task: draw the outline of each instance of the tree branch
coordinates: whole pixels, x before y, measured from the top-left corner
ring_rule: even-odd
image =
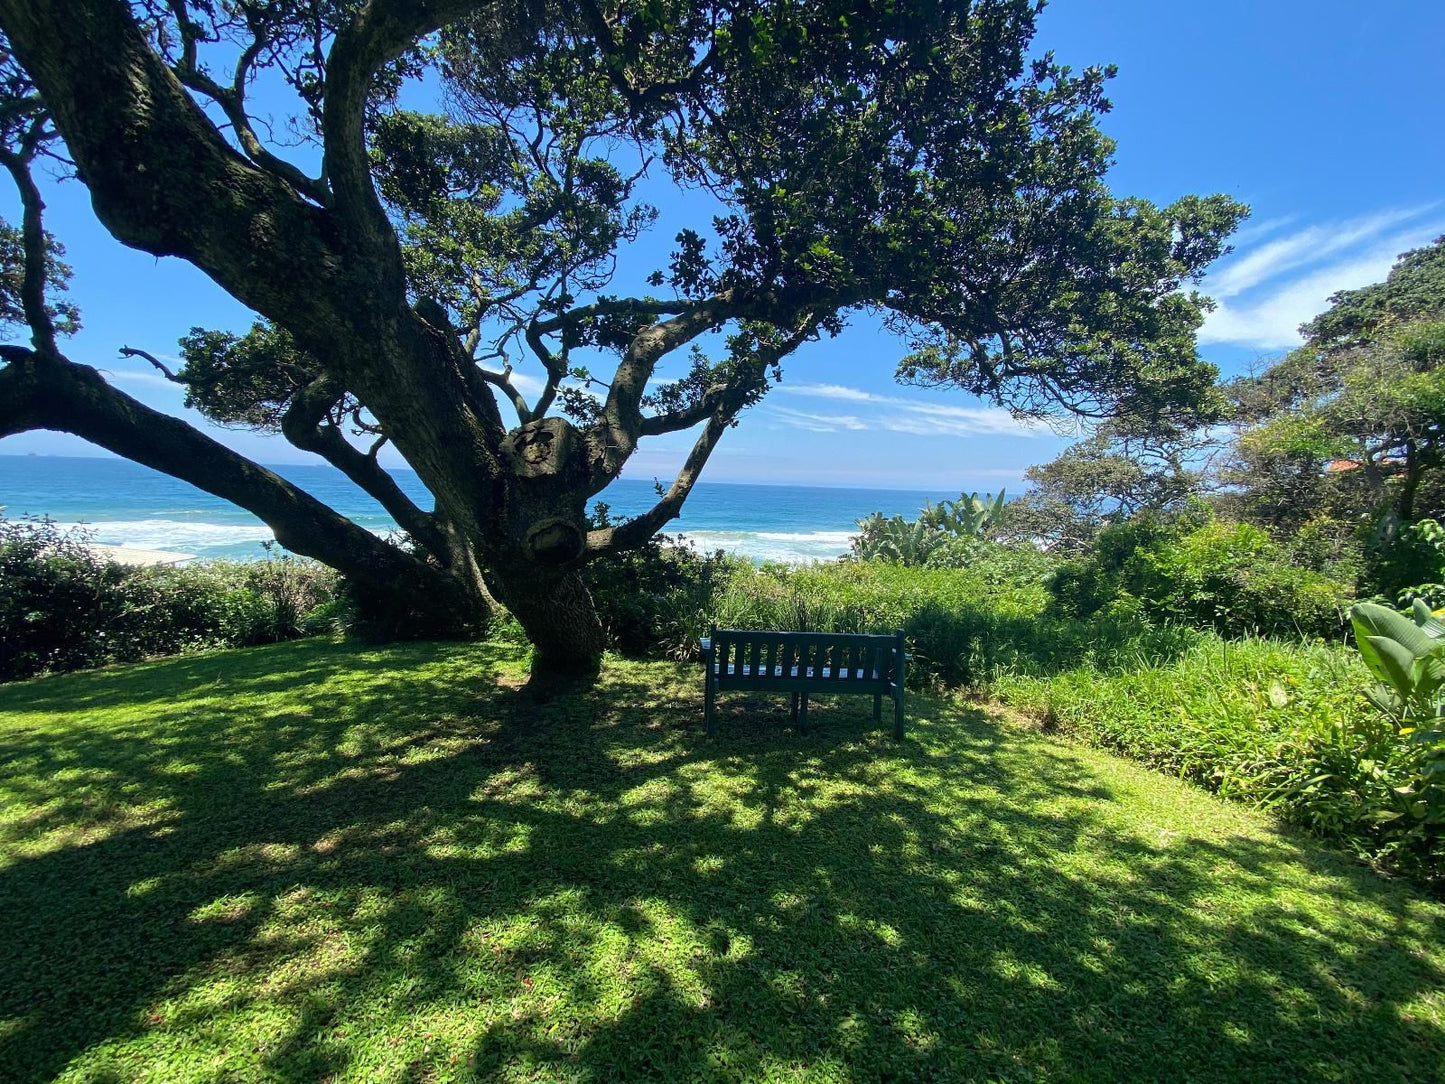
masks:
[[[330,202],[331,194],[323,179],[310,177],[297,167],[269,151],[257,136],[245,107],[245,81],[257,55],[265,45],[265,38],[258,35],[237,60],[234,79],[230,86],[223,86],[200,69],[196,62],[194,31],[189,36],[184,28],[190,21],[187,16],[181,34],[186,42],[182,61],[172,66],[172,71],[184,86],[215,101],[231,124],[241,148],[253,162],[313,201],[324,206]],[[178,21],[183,15],[177,12]]]
[[[735,415],[722,407],[712,413],[677,476],[661,499],[649,510],[617,526],[589,531],[587,538],[587,556],[591,557],[635,548],[649,540],[668,522],[677,517],[708,459]]]
[[[248,510],[270,526],[280,543],[294,552],[316,558],[343,573],[365,589],[409,605],[415,600],[405,596],[418,590],[435,591],[440,606],[455,606],[458,614],[476,610],[456,580],[351,522],[271,471],[249,461],[180,420],[153,409],[107,384],[96,370],[58,356],[54,362],[37,364],[34,352],[11,346],[0,351],[7,364],[0,372],[0,437],[38,428],[69,432],[122,456],[182,480]]]
[[[147,41],[123,0],[0,0],[0,22],[64,136],[100,220],[119,241],[154,254],[180,256],[201,269],[237,300],[291,331],[302,349],[333,362],[352,392],[368,404],[434,493],[474,493],[480,507],[465,517],[469,524],[488,515],[504,428],[494,397],[462,352],[448,323],[409,305],[399,245],[389,224],[368,219],[377,229],[365,239],[347,226],[338,191],[337,209],[321,208],[235,150]],[[476,1],[376,0],[337,38],[343,61],[336,69],[340,126],[352,142],[344,153],[352,209],[374,198],[358,129],[370,73],[407,43],[406,34],[424,30]]]
[[[648,511],[622,524],[588,532],[587,555],[591,556],[634,548],[644,543],[668,522],[677,517],[705,465],[721,437],[748,403],[767,369],[796,349],[816,331],[818,316],[809,312],[789,335],[751,358],[752,365],[740,369],[734,381],[710,389],[699,404],[664,417],[673,428],[657,428],[658,432],[675,431],[684,419],[702,411],[704,402],[711,403],[706,422],[677,477],[658,502]],[[665,424],[653,418],[654,426]]]
[[[639,432],[640,437],[656,436],[692,428],[710,415],[728,391],[726,385],[714,385],[707,390],[697,402],[681,409],[657,415],[643,417]]]
[[[641,428],[641,399],[658,360],[687,341],[721,324],[738,310],[729,292],[701,303],[690,305],[679,315],[643,329],[634,336],[613,379],[602,413],[603,418],[615,437],[625,438],[629,456]]]
[[[415,505],[390,474],[381,467],[373,455],[361,452],[350,444],[336,426],[327,420],[329,413],[345,393],[339,380],[327,374],[319,377],[297,394],[281,418],[282,433],[294,446],[321,456],[377,501],[395,521],[444,565],[449,564],[449,552],[430,515]]]
[[[367,97],[376,72],[426,35],[435,32],[446,22],[479,6],[478,0],[371,0],[336,36],[327,61],[326,88],[321,123],[325,165],[323,172],[330,182],[334,206],[354,233],[370,245],[382,244],[396,248],[398,270],[400,263],[400,247],[373,184],[365,139]]]
[[[518,415],[520,425],[532,420],[534,413],[528,406],[525,399],[510,379],[510,366],[502,372],[496,372],[479,366],[478,371],[484,380],[503,391],[508,397]]]
[[[273,174],[256,166],[228,143],[160,56],[152,50],[125,3],[109,0],[0,0],[0,19],[23,66],[38,87],[104,225],[123,243],[157,255],[177,255],[197,265],[240,301],[261,313],[299,325],[308,320],[325,321],[332,300],[341,290],[337,272],[345,265],[324,212]],[[306,268],[309,289],[295,290],[296,268]]]
[[[129,358],[139,357],[147,361],[162,373],[166,379],[184,386],[187,382],[179,376],[152,354],[144,350],[124,346],[119,349],[119,355]]]
[[[599,316],[626,315],[641,317],[653,317],[663,315],[681,315],[712,303],[712,301],[665,301],[658,299],[613,299],[604,299],[560,313],[548,318],[534,321],[529,325],[528,334],[541,337]]]
[[[0,148],[0,162],[11,175],[20,195],[22,206],[22,238],[24,262],[20,294],[23,309],[37,353],[44,359],[58,357],[55,325],[45,302],[47,247],[43,224],[44,203],[30,171],[30,164],[45,135],[46,118],[42,115],[35,118],[23,136],[17,149]]]

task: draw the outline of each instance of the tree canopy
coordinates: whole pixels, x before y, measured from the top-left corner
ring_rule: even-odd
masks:
[[[1391,522],[1405,522],[1439,509],[1417,507],[1422,483],[1439,472],[1445,452],[1445,238],[1402,255],[1384,282],[1333,295],[1329,309],[1300,328],[1308,341],[1257,375],[1234,381],[1229,387],[1242,425],[1228,477],[1281,523],[1296,523],[1324,511],[1346,516],[1380,509]]]
[[[1103,181],[1115,148],[1099,129],[1110,68],[1070,69],[1032,43],[1040,4],[1029,0],[781,0],[587,0],[574,4],[464,0],[223,0],[0,0],[5,45],[6,151],[26,206],[20,291],[32,346],[4,348],[0,434],[36,427],[63,428],[190,481],[260,514],[287,546],[336,566],[420,624],[481,622],[496,600],[508,606],[533,639],[543,668],[587,669],[603,635],[577,571],[586,560],[643,543],[676,515],[722,435],[780,379],[785,360],[860,312],[880,313],[904,344],[901,379],[961,388],[1024,414],[1207,416],[1216,372],[1194,350],[1206,300],[1192,289],[1245,210],[1226,196],[1186,196],[1165,207],[1114,195]],[[411,536],[408,549],[373,538],[286,483],[174,419],[163,419],[61,354],[50,288],[61,283],[28,164],[51,145],[71,160],[103,224],[124,244],[191,262],[258,315],[248,334],[196,328],[182,343],[187,400],[220,423],[273,430],[331,462],[379,500]],[[654,508],[621,524],[589,525],[585,503],[613,480],[644,438],[694,429],[694,447]],[[614,293],[620,256],[657,218],[638,192],[645,179],[708,194],[717,213],[680,231],[665,266],[651,268],[646,291]],[[401,493],[376,461],[385,441],[416,470],[436,502],[425,510]],[[656,380],[659,360],[687,348],[692,361],[681,380]],[[288,117],[257,115],[257,87],[294,103]],[[517,374],[528,364],[540,374],[532,395]]]

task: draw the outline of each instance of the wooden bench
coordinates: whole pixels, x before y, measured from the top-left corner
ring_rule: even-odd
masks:
[[[721,691],[791,692],[793,722],[806,725],[809,694],[857,693],[874,695],[874,720],[881,720],[882,700],[885,695],[894,701],[894,737],[901,740],[904,735],[904,687],[907,660],[902,629],[893,635],[813,633],[726,629],[713,629],[709,637],[701,639],[701,653],[705,668],[705,725],[709,738],[714,734],[715,696]]]

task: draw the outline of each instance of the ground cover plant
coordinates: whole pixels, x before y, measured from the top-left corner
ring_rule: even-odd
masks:
[[[541,705],[517,694],[525,663],[514,645],[414,644],[382,649],[316,639],[35,680],[0,690],[0,1058],[10,1080],[321,1080],[892,1079],[1438,1079],[1445,1066],[1445,907],[1236,806],[1123,760],[997,719],[955,697],[915,697],[909,740],[897,746],[852,697],[820,702],[807,733],[787,728],[784,705],[742,698],[722,701],[719,739],[702,741],[700,681],[694,667],[610,660],[596,689]]]
[[[1063,613],[1083,617],[1118,609],[1216,631],[1228,636],[1260,634],[1291,638],[1343,638],[1347,627],[1346,613],[1355,585],[1304,565],[1290,548],[1256,525],[1219,519],[1201,504],[1176,517],[1147,513],[1101,530],[1087,554],[1060,566],[1049,583],[1054,602]]]

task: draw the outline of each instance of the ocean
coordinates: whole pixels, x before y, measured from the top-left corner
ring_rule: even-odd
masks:
[[[265,552],[262,543],[273,539],[270,529],[250,514],[186,483],[122,459],[0,455],[0,505],[8,519],[44,515],[64,527],[82,526],[93,542],[186,553],[199,558],[260,558]],[[831,560],[847,552],[856,521],[875,511],[912,517],[929,500],[952,499],[957,493],[708,482],[705,478],[697,483],[680,518],[667,526],[665,534],[682,534],[703,550],[724,549],[755,560],[794,563]],[[395,528],[393,521],[372,499],[328,465],[283,465],[270,468],[360,525],[381,534]],[[623,517],[646,510],[657,499],[652,482],[623,478],[598,497]],[[408,470],[393,470],[399,484],[425,508],[433,503],[415,474]]]

